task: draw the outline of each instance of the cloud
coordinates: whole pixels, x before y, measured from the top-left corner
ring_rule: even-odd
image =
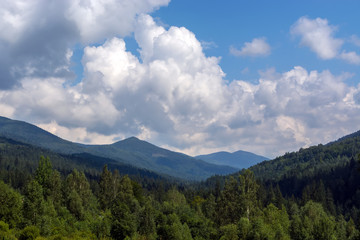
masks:
[[[64,85],[66,78],[23,78],[18,86],[12,90],[0,91],[0,100],[3,111],[7,116],[25,120],[29,119],[40,126],[70,140],[91,143],[102,143],[134,135],[148,140],[154,143],[192,154],[204,153],[219,149],[232,151],[243,149],[273,157],[298,148],[329,141],[356,130],[360,121],[359,88],[347,86],[344,82],[348,75],[335,76],[328,71],[319,72],[315,71],[309,72],[300,66],[283,73],[278,73],[273,69],[263,72],[257,84],[253,84],[243,81],[233,81],[229,84],[225,79],[225,75],[220,68],[218,58],[205,56],[202,46],[193,33],[185,28],[171,27],[167,30],[156,24],[149,15],[140,15],[136,23],[135,37],[140,47],[140,59],[127,50],[124,40],[119,38],[111,38],[101,45],[86,47],[83,55],[84,77],[82,82],[75,86]]]
[[[71,80],[75,78],[75,74],[70,70],[72,46],[80,42],[86,44],[102,42],[107,38],[113,36],[125,36],[131,33],[134,27],[136,16],[143,13],[148,13],[160,7],[168,4],[169,0],[124,0],[120,1],[110,0],[105,1],[95,0],[56,1],[38,0],[31,1],[15,0],[13,1],[5,1],[0,9],[0,49],[1,53],[0,60],[0,89],[9,89],[19,84],[19,80],[25,77],[59,77]]]
[[[354,35],[353,34],[350,38],[350,42],[359,47],[360,47],[360,38],[358,36]]]
[[[65,8],[65,1],[53,2],[40,0],[32,1],[24,1],[16,0],[14,1],[6,1],[0,10],[0,25],[2,30],[0,34],[0,50],[2,53],[0,57],[0,88],[7,89],[15,85],[19,79],[30,76],[37,77],[43,77],[54,76],[71,78],[75,76],[69,70],[69,55],[70,47],[76,37],[76,30],[70,22],[66,21],[62,15]]]
[[[291,28],[291,34],[295,36],[300,36],[301,40],[301,44],[310,48],[314,52],[322,59],[331,59],[336,57],[344,41],[340,39],[334,37],[334,34],[337,29],[336,27],[329,24],[327,19],[318,18],[314,19],[310,19],[307,17],[301,17]]]
[[[276,123],[278,128],[282,133],[282,134],[288,138],[294,138],[297,142],[301,142],[305,143],[305,146],[309,146],[311,142],[309,138],[305,137],[305,131],[306,129],[304,125],[299,121],[298,120],[291,117],[281,115],[276,118]]]
[[[0,114],[13,118],[29,121],[70,140],[91,143],[104,143],[134,135],[155,143],[193,154],[204,153],[219,149],[232,151],[242,149],[272,157],[297,148],[329,141],[358,129],[360,120],[360,87],[349,87],[344,82],[348,75],[336,76],[329,72],[308,71],[300,66],[278,74],[274,69],[263,72],[257,84],[240,81],[227,82],[219,64],[220,58],[205,56],[202,44],[191,31],[182,27],[163,27],[156,23],[151,16],[143,13],[168,3],[164,1],[139,1],[141,11],[129,3],[129,25],[118,25],[116,29],[105,24],[104,30],[97,27],[88,32],[84,26],[95,22],[104,23],[112,18],[112,9],[118,9],[117,1],[108,1],[106,5],[97,6],[98,1],[86,2],[54,2],[49,9],[50,2],[37,0],[30,3],[18,1],[9,3],[6,7],[7,20],[0,23],[9,27],[9,38],[2,34],[0,47],[5,53],[0,58],[5,64],[0,67],[13,80],[10,84],[2,78],[0,92]],[[69,70],[73,44],[86,38],[94,41],[106,35],[106,41],[96,44],[90,44],[85,47],[82,62],[85,77],[75,86],[68,84],[71,74]],[[121,34],[128,34],[132,29],[139,48],[139,58],[128,50]],[[249,55],[255,42],[265,40],[256,39],[244,46],[244,52]],[[78,22],[76,16],[86,10],[86,5],[89,9],[83,24]],[[4,56],[10,57],[11,61],[7,62]],[[71,4],[80,5],[73,9]],[[349,52],[343,52],[350,58]],[[55,26],[58,31],[50,29]]]
[[[243,47],[239,50],[232,46],[230,48],[230,53],[235,56],[252,56],[250,57],[264,56],[269,55],[271,51],[271,46],[267,43],[265,38],[255,38],[250,42],[246,42]]]
[[[119,134],[111,135],[104,135],[96,133],[90,132],[84,127],[79,127],[71,128],[58,125],[56,121],[54,121],[54,120],[49,123],[41,124],[36,125],[41,128],[58,136],[62,136],[62,138],[66,139],[70,139],[75,142],[80,142],[88,144],[105,144],[114,142],[119,138]]]
[[[218,46],[215,42],[211,41],[201,41],[201,45],[204,50],[218,48]]]
[[[339,56],[339,58],[344,60],[352,64],[359,65],[360,63],[360,56],[355,52],[354,51],[350,52],[343,51]]]
[[[360,57],[357,53],[353,51],[349,52],[341,49],[344,42],[344,39],[335,38],[334,35],[338,27],[333,26],[328,23],[327,19],[315,18],[317,19],[310,19],[306,17],[301,17],[291,28],[291,34],[294,36],[301,36],[301,44],[310,48],[314,52],[322,59],[327,60],[336,58],[341,59],[351,64],[358,65],[360,64]],[[349,41],[355,45],[360,46],[360,39],[356,35],[352,35]]]
[[[86,43],[90,43],[100,41],[115,36],[126,36],[132,33],[134,28],[136,16],[139,14],[152,12],[162,6],[167,6],[170,0],[121,0],[123,1],[113,0],[102,1],[100,0],[87,1],[79,0],[69,1],[69,6],[65,13],[66,14],[66,18],[75,23],[79,30],[82,41]]]

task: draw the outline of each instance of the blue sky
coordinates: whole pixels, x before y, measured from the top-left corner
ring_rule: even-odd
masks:
[[[163,147],[193,155],[202,154],[224,150],[229,151],[246,150],[269,157],[274,157],[300,148],[331,141],[360,129],[360,92],[359,77],[360,56],[359,1],[262,1],[116,0],[52,1],[43,0],[27,1],[15,0],[5,2],[0,9],[0,52],[0,115],[30,122],[68,140],[85,143],[104,144],[135,136]]]
[[[324,61],[320,59],[310,50],[305,47],[299,46],[299,38],[290,35],[290,27],[301,17],[306,16],[311,19],[320,18],[327,19],[330,25],[334,25],[337,29],[334,34],[338,38],[349,40],[352,35],[360,36],[360,30],[356,24],[359,20],[358,11],[360,3],[356,1],[250,1],[208,1],[202,0],[198,1],[182,0],[184,1],[172,1],[168,6],[157,11],[152,15],[168,26],[183,26],[194,32],[200,41],[212,42],[216,46],[204,51],[209,56],[222,56],[220,64],[226,74],[228,80],[239,79],[251,81],[256,81],[259,77],[258,71],[264,71],[269,68],[274,68],[280,72],[286,71],[297,65],[303,66],[310,70],[322,70],[329,69],[336,74],[344,72],[360,73],[358,65],[351,65],[335,59]],[[265,37],[272,48],[270,56],[257,58],[235,57],[229,53],[229,46],[241,47],[244,43],[260,37]],[[344,48],[352,51],[360,49],[345,41]],[[348,83],[357,84],[357,80],[351,78]],[[242,72],[247,67],[248,71]]]

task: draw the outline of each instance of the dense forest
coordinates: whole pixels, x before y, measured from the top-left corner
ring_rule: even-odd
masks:
[[[48,157],[41,157],[38,166],[25,182],[23,186],[15,186],[10,182],[0,181],[0,238],[5,239],[144,239],[304,239],[360,239],[358,213],[359,195],[353,199],[343,199],[346,203],[348,200],[355,210],[355,215],[350,214],[343,215],[341,209],[337,209],[331,190],[325,187],[323,182],[314,180],[314,184],[306,185],[301,196],[284,197],[278,183],[275,187],[269,183],[256,180],[254,173],[247,169],[237,176],[228,177],[223,186],[218,180],[214,188],[204,187],[204,183],[171,184],[165,179],[158,182],[156,187],[146,187],[133,180],[127,175],[120,175],[117,170],[111,172],[105,164],[98,178],[89,180],[82,171],[75,170],[65,175],[54,169]],[[344,189],[350,193],[342,198],[352,196],[351,191],[359,192],[359,162],[353,161],[339,169],[338,179],[343,181],[346,186],[355,180],[356,189]]]
[[[360,140],[360,131],[339,140],[325,145],[319,145],[287,154],[270,161],[266,161],[232,175],[212,177],[202,182],[194,182],[171,177],[88,154],[62,155],[45,149],[0,137],[0,239],[187,239],[219,239],[223,240],[250,239],[297,239],[301,240],[350,239],[360,239]]]

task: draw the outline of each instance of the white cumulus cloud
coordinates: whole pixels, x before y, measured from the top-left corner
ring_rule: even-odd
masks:
[[[151,12],[162,6],[166,6],[170,0],[73,0],[56,1],[38,0],[29,1],[20,0],[2,1],[0,9],[0,74],[1,78],[0,89],[8,89],[18,84],[20,79],[24,77],[62,77],[71,80],[76,77],[70,69],[69,53],[76,43],[91,44],[101,42],[113,36],[123,37],[132,33],[138,15]]]
[[[256,84],[243,81],[228,82],[219,64],[220,58],[205,56],[201,42],[185,27],[164,27],[157,24],[146,12],[164,5],[168,1],[137,1],[139,9],[129,2],[129,25],[109,26],[105,23],[125,16],[111,16],[123,1],[105,1],[103,5],[98,1],[72,1],[53,2],[49,9],[50,1],[39,0],[29,3],[25,1],[15,1],[6,8],[11,16],[1,22],[7,26],[18,26],[18,30],[11,31],[11,38],[1,37],[0,46],[5,51],[0,58],[6,64],[0,65],[0,72],[7,72],[14,81],[9,87],[3,79],[0,88],[0,114],[13,118],[29,121],[69,140],[91,143],[108,143],[132,135],[147,139],[151,142],[193,154],[205,153],[215,150],[235,150],[242,149],[272,157],[294,149],[335,139],[358,129],[360,120],[360,86],[350,87],[344,83],[347,75],[334,76],[330,71],[310,71],[299,66],[281,73],[272,70],[262,73]],[[68,69],[73,44],[86,38],[93,41],[107,35],[107,40],[100,44],[85,46],[82,61],[84,76],[81,82],[75,86],[68,84],[71,75]],[[268,51],[261,50],[261,42],[266,40],[255,39],[243,47],[245,55],[260,55]],[[122,37],[132,31],[139,47],[139,58],[129,51]],[[84,23],[79,23],[76,15],[85,14]],[[43,25],[38,14],[32,15],[32,11],[43,14]],[[95,24],[93,29],[86,30],[86,24]],[[94,22],[105,24],[105,29],[101,29]],[[355,58],[347,51],[347,59]],[[4,61],[8,56],[12,61]],[[33,25],[32,31],[26,29]],[[49,70],[41,73],[42,68]]]
[[[359,65],[360,63],[360,56],[355,52],[354,51],[350,52],[343,51],[339,56],[339,58],[340,58],[352,64]]]
[[[254,57],[259,56],[265,56],[270,54],[271,50],[271,46],[267,43],[265,38],[255,38],[250,42],[246,42],[243,47],[239,50],[233,46],[230,47],[230,53],[235,56],[250,56]]]
[[[349,52],[345,50],[341,50],[343,45],[345,41],[342,39],[334,37],[336,30],[337,32],[337,27],[329,24],[327,19],[318,18],[314,19],[311,19],[307,17],[301,17],[296,23],[292,25],[291,30],[291,34],[294,36],[300,36],[301,40],[301,44],[310,48],[314,52],[322,59],[327,60],[336,58],[341,59],[351,64],[358,65],[360,64],[360,55],[353,51]],[[355,45],[359,46],[360,42],[359,38],[355,35],[352,35],[349,41]]]
[[[305,17],[301,17],[291,28],[291,34],[296,36],[300,36],[301,40],[301,44],[308,47],[317,54],[320,58],[325,59],[331,59],[336,57],[343,43],[343,40],[334,37],[334,34],[337,28],[335,26],[329,25],[328,20],[320,18],[312,19]]]
[[[152,142],[191,154],[203,153],[221,149],[233,151],[243,149],[272,157],[298,148],[332,140],[358,129],[360,120],[359,88],[347,86],[344,81],[348,75],[335,76],[328,71],[308,71],[300,66],[283,73],[276,73],[273,69],[263,73],[257,84],[240,81],[227,82],[219,64],[219,58],[205,57],[201,44],[192,32],[184,28],[171,27],[167,30],[157,25],[149,15],[141,15],[137,22],[135,36],[141,49],[140,59],[127,50],[124,40],[117,38],[111,38],[101,45],[85,48],[82,62],[84,66],[84,79],[80,84],[73,86],[63,85],[67,79],[59,78],[25,78],[20,81],[21,85],[12,90],[0,91],[0,100],[6,116],[22,119],[28,119],[44,128],[70,140],[95,143],[102,143],[133,135],[144,138]]]
[[[82,41],[86,43],[99,41],[114,36],[125,36],[131,34],[134,28],[136,16],[143,13],[149,13],[162,6],[166,6],[171,0],[104,0],[91,0],[86,1],[82,0],[69,0],[69,6],[65,13],[67,19],[74,22],[78,27]]]

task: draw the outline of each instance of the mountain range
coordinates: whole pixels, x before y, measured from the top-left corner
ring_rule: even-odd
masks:
[[[213,164],[223,165],[227,165],[238,169],[245,169],[264,161],[269,160],[269,159],[263,156],[257,155],[253,153],[240,150],[232,153],[223,151],[205,155],[199,155],[194,158],[200,159]]]
[[[360,131],[358,131],[340,138],[338,140],[330,142],[326,144],[320,144],[316,146],[312,146],[307,148],[301,148],[299,151],[287,153],[270,161],[265,161],[251,167],[250,168],[258,178],[265,180],[273,180],[277,181],[288,178],[295,175],[298,179],[302,176],[315,176],[320,173],[324,173],[326,171],[331,171],[339,167],[342,167],[352,161],[360,161]]]
[[[0,137],[10,139],[33,146],[38,147],[60,154],[70,156],[79,155],[83,158],[86,154],[93,159],[97,157],[102,159],[106,159],[109,161],[113,161],[138,168],[152,171],[161,174],[183,179],[194,180],[202,180],[214,175],[224,175],[236,172],[239,169],[229,166],[212,164],[189,156],[181,153],[170,151],[134,137],[129,138],[112,144],[104,145],[88,145],[71,142],[60,138],[36,126],[22,121],[12,120],[4,117],[0,117]]]
[[[0,151],[2,143],[13,149],[27,149],[22,155],[29,154],[33,149],[58,159],[67,159],[61,165],[75,163],[76,167],[87,168],[83,166],[99,169],[105,164],[120,169],[120,173],[129,173],[141,176],[150,175],[160,177],[174,177],[178,179],[195,180],[203,180],[214,175],[226,175],[236,173],[241,169],[250,167],[257,177],[266,180],[278,180],[287,177],[320,172],[326,169],[331,169],[346,164],[360,152],[360,131],[356,132],[324,145],[321,144],[284,155],[268,161],[265,157],[242,151],[238,151],[233,153],[221,152],[193,157],[181,153],[170,151],[134,137],[106,145],[90,145],[75,143],[62,139],[40,128],[25,122],[0,117]]]

